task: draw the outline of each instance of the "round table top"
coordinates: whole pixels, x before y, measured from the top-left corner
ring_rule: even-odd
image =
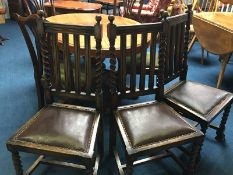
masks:
[[[102,53],[100,53],[104,56],[108,56],[109,54],[109,40],[107,34],[107,25],[109,22],[108,17],[109,16],[104,14],[86,13],[74,13],[72,14],[68,14],[58,15],[46,18],[49,22],[64,24],[69,25],[80,25],[93,26],[97,23],[95,19],[96,15],[100,15],[102,18],[101,23],[103,27],[102,48]],[[115,16],[115,18],[114,22],[117,26],[124,25],[140,25],[140,23],[136,21],[126,18],[118,16]],[[69,38],[69,43],[71,53],[73,51],[74,51],[73,37],[71,35]],[[117,52],[120,48],[120,39],[118,36],[116,39],[115,46]],[[91,39],[91,50],[93,51],[97,50],[95,48],[95,40],[93,36]],[[127,35],[127,47],[130,51],[131,40],[131,37]],[[137,43],[139,47],[141,44],[141,38],[139,35],[137,38]],[[58,38],[62,43],[62,39],[61,36],[58,36]],[[83,40],[83,47],[84,45],[84,38]],[[92,53],[95,54],[95,52]]]
[[[233,13],[229,12],[200,12],[202,13],[198,13],[193,16],[193,24],[195,33],[200,43],[206,50],[215,54],[220,54],[218,55],[227,54],[233,51]]]
[[[97,3],[91,3],[79,1],[75,1],[67,0],[65,1],[61,0],[57,0],[55,1],[54,2],[54,7],[57,9],[63,9],[77,11],[87,11],[85,12],[97,11],[101,9],[102,7],[102,5]],[[50,7],[52,5],[48,2],[47,2],[43,5],[46,7]]]

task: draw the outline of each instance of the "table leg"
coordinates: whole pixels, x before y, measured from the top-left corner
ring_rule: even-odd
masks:
[[[221,88],[220,87],[222,80],[222,79],[224,75],[225,69],[230,57],[229,57],[228,53],[227,55],[223,55],[219,56],[223,58],[221,58],[222,62],[222,65],[219,75],[217,83],[217,88]]]

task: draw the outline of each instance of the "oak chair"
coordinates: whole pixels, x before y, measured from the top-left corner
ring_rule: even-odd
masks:
[[[126,26],[116,26],[114,23],[114,16],[109,16],[108,34],[110,45],[110,79],[109,84],[113,113],[110,124],[110,154],[115,157],[120,174],[133,175],[133,166],[143,164],[149,161],[168,157],[172,157],[184,169],[184,175],[193,175],[198,160],[200,148],[203,140],[203,134],[198,130],[183,119],[180,114],[176,112],[164,102],[158,101],[148,102],[119,107],[122,100],[129,97],[137,97],[150,94],[157,94],[159,96],[163,90],[161,84],[161,77],[163,73],[163,64],[159,69],[157,77],[155,80],[154,64],[154,60],[159,53],[159,64],[164,59],[166,46],[164,34],[168,31],[167,25],[171,24],[180,30],[180,38],[186,36],[185,27],[190,19],[190,13],[177,16],[173,18],[167,18],[166,12],[164,12],[164,19],[162,22],[138,25]],[[190,159],[186,166],[169,148],[181,147],[188,143],[192,145],[192,151],[188,153]],[[126,40],[126,35],[130,35],[132,39],[131,54],[131,66],[130,73],[126,72],[125,54]],[[117,129],[123,142],[126,160],[126,165],[122,165],[119,155],[116,148],[116,131]],[[141,44],[142,44],[141,55],[141,71],[137,76],[136,71],[136,42],[139,34],[142,35]],[[151,55],[151,71],[148,77],[145,73],[145,65],[147,38],[151,35],[150,49]],[[121,56],[118,58],[115,57],[115,50],[114,46],[116,37],[121,37]],[[157,36],[160,32],[160,41],[158,43]],[[156,51],[156,45],[159,44],[159,52]],[[118,61],[118,67],[115,66]]]
[[[164,80],[162,84],[163,86],[171,82],[176,79],[179,79],[179,81],[175,83],[166,90],[164,96],[164,100],[175,109],[181,113],[186,117],[191,119],[199,123],[201,127],[202,132],[205,134],[208,127],[216,129],[217,133],[216,140],[220,141],[224,141],[225,137],[224,132],[226,123],[230,110],[233,97],[231,93],[219,89],[195,82],[190,81],[186,80],[188,68],[187,61],[188,46],[189,32],[189,24],[186,33],[185,38],[179,39],[180,32],[174,35],[177,31],[177,29],[172,27],[173,26],[168,26],[172,31],[167,33],[167,45],[165,59],[165,63]],[[219,127],[211,125],[212,121],[224,110],[222,119],[220,123]],[[179,45],[180,49],[176,49]]]
[[[99,126],[102,114],[102,63],[100,56],[101,52],[101,38],[102,26],[100,23],[101,19],[100,15],[96,17],[97,22],[95,26],[79,26],[50,23],[36,15],[31,15],[27,17],[28,21],[34,20],[37,21],[37,25],[40,36],[41,46],[41,52],[43,63],[44,74],[41,80],[45,91],[46,106],[39,111],[17,131],[15,135],[10,138],[7,142],[7,148],[12,154],[12,158],[15,168],[16,174],[20,175],[24,174],[21,162],[19,152],[33,153],[39,156],[29,169],[24,173],[31,174],[39,164],[44,164],[64,166],[80,169],[90,174],[97,174],[98,166],[102,152],[102,144],[101,129]],[[80,45],[79,45],[81,36],[85,37],[85,71],[86,77],[84,90],[80,88]],[[62,98],[70,98],[74,99],[78,98],[89,99],[95,102],[95,108],[85,107],[59,103],[53,103]],[[91,73],[90,54],[90,37],[94,37],[96,41],[96,55],[95,59],[96,63],[95,69],[96,79],[94,86],[90,80]],[[58,54],[59,50],[57,37],[61,34],[63,38],[62,46],[63,52],[62,58],[64,62],[65,76],[65,87],[61,86],[60,75],[61,64],[60,63],[61,59]],[[74,68],[75,72],[73,79],[70,77],[71,59],[68,48],[68,40],[69,36],[74,38],[75,52]],[[95,87],[94,93],[91,93],[91,86]],[[71,88],[72,81],[74,84],[74,89]],[[66,162],[59,161],[65,159]],[[80,162],[80,165],[75,163]],[[98,148],[96,143],[98,141]],[[54,158],[57,160],[50,160]]]
[[[20,28],[26,43],[31,59],[33,67],[34,73],[34,78],[37,92],[38,104],[38,108],[41,109],[44,105],[44,91],[40,81],[42,77],[43,72],[42,67],[42,62],[40,46],[39,38],[36,21],[37,15],[33,15],[29,18],[22,17],[16,13],[15,18]],[[32,35],[29,34],[32,33]]]
[[[46,10],[44,4],[46,2],[50,2],[52,9],[51,7],[51,12],[46,13],[46,16],[51,16],[56,15],[56,11],[54,5],[54,0],[23,0],[23,4],[26,11],[26,15],[36,14],[37,12],[37,11],[41,10],[45,12],[46,12]]]

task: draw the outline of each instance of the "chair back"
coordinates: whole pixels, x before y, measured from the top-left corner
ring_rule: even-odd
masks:
[[[138,0],[140,1],[134,0],[123,0],[123,9],[124,17],[132,19],[139,21],[140,21],[140,18],[143,5],[144,1],[145,0]],[[137,11],[133,11],[133,8],[137,2],[138,6],[139,5],[137,9],[135,10]]]
[[[162,65],[163,76],[161,81],[165,84],[170,82],[179,77],[180,80],[184,80],[186,79],[188,67],[187,62],[187,53],[188,48],[189,36],[190,25],[192,14],[191,5],[188,5],[188,9],[185,14],[178,15],[170,17],[165,20],[165,37],[166,43],[165,60],[160,61],[161,65],[159,65],[159,69]],[[164,64],[161,63],[164,61]]]
[[[51,6],[51,15],[55,15],[56,14],[54,4],[54,0],[23,0],[23,2],[26,12],[27,15],[36,14],[37,12],[37,11],[41,10],[45,12],[46,12],[46,10],[44,4],[45,2],[49,2]]]
[[[64,99],[66,100],[71,99],[75,100],[75,99],[91,101],[95,101],[99,104],[102,104],[101,100],[102,94],[102,60],[100,56],[101,52],[102,29],[102,25],[100,24],[101,16],[97,16],[96,19],[97,22],[95,26],[89,26],[67,25],[49,22],[44,19],[40,19],[39,25],[41,36],[42,56],[43,60],[44,76],[43,85],[46,91],[46,102],[49,103],[53,102],[55,98]],[[90,52],[93,47],[96,48],[96,53],[95,58],[91,57]],[[74,49],[71,54],[69,47],[70,43]],[[92,68],[95,62],[94,71]]]
[[[157,74],[156,69],[156,63],[158,60],[158,56],[162,54],[161,49],[164,45],[158,44],[158,34],[163,32],[163,26],[161,22],[155,23],[150,23],[137,25],[121,26],[117,26],[113,23],[114,21],[114,16],[109,16],[108,33],[109,40],[110,44],[110,78],[109,85],[111,96],[116,99],[112,101],[114,102],[113,106],[119,102],[115,101],[119,97],[120,99],[125,98],[131,98],[151,94],[155,94],[158,90],[157,85],[156,87],[157,82],[155,76]],[[115,53],[115,42],[120,41],[120,52],[117,57]],[[149,73],[146,72],[147,67],[146,62],[149,62]],[[137,62],[140,62],[139,70],[137,70]],[[127,50],[130,50],[130,53],[127,53]],[[149,51],[149,58],[147,58],[148,54]],[[158,53],[158,47],[160,51]],[[128,44],[131,43],[131,45]],[[130,64],[130,66],[127,65]]]
[[[38,101],[38,107],[40,108],[44,106],[44,96],[43,89],[41,85],[40,81],[42,74],[42,61],[40,51],[40,47],[39,38],[36,21],[37,21],[38,17],[37,15],[32,15],[27,17],[23,17],[17,14],[16,13],[15,17],[20,28],[26,43],[31,59],[34,70],[34,77],[37,91]]]
[[[216,11],[223,12],[232,12],[233,14],[233,1],[227,0],[218,0],[218,5],[216,9]]]

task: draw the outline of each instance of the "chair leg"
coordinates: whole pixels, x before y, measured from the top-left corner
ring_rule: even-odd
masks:
[[[221,142],[225,140],[225,135],[224,133],[225,129],[225,125],[228,118],[231,106],[231,104],[227,106],[223,114],[222,120],[221,121],[220,126],[216,133],[218,135],[214,138],[218,141]]]
[[[115,115],[111,114],[110,121],[110,126],[109,124],[110,128],[110,137],[109,141],[110,139],[109,150],[109,155],[114,157],[114,150],[116,147],[116,125],[115,121],[114,116]]]
[[[103,127],[103,117],[101,117],[99,127],[99,131],[97,140],[98,144],[97,142],[98,146],[97,144],[98,147],[98,151],[100,156],[100,160],[101,162],[104,155],[104,142]]]
[[[191,151],[192,157],[191,155],[190,160],[185,171],[184,170],[183,175],[194,175],[196,167],[198,162],[197,160],[200,154],[201,147],[204,139],[201,139],[197,141],[193,143],[192,153]]]
[[[133,160],[129,157],[127,155],[126,169],[126,175],[133,175]]]
[[[17,175],[23,175],[23,168],[21,162],[19,153],[17,151],[13,151],[15,152],[12,152],[12,158],[16,174]]]

